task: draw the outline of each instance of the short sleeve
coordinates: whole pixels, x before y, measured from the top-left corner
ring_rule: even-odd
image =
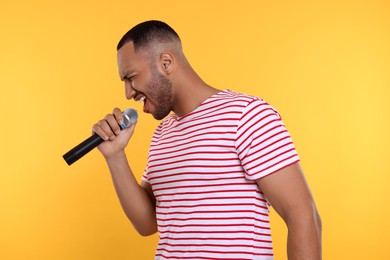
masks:
[[[290,135],[285,126],[279,114],[271,105],[260,99],[255,99],[244,108],[239,122],[236,135],[235,145],[238,156],[245,171],[245,177],[250,180],[257,180],[300,160]]]

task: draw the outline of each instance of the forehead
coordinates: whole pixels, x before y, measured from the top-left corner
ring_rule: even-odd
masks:
[[[146,58],[147,58],[144,52],[142,51],[135,52],[134,46],[133,42],[130,41],[125,44],[118,50],[117,54],[117,58],[119,73],[122,78],[124,74],[130,73],[134,70],[138,69],[146,63]]]

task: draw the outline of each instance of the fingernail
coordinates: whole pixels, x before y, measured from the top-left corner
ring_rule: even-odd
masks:
[[[122,129],[125,129],[126,127],[124,123],[122,123],[121,126]]]

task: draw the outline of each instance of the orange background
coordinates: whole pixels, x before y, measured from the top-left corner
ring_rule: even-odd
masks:
[[[90,135],[92,125],[115,107],[139,109],[140,117],[135,134],[127,150],[134,171],[139,179],[145,166],[148,147],[154,129],[158,122],[141,112],[140,104],[125,100],[123,85],[118,76],[116,64],[116,43],[126,31],[139,22],[151,19],[164,20],[177,30],[183,41],[185,53],[193,66],[207,83],[221,89],[230,89],[262,97],[279,110],[300,154],[301,162],[323,220],[323,259],[389,259],[390,223],[389,189],[390,103],[390,5],[388,1],[157,1],[22,1],[0,0],[0,107],[1,111],[0,144],[0,259],[153,259],[158,236],[144,238],[136,234],[120,208],[105,162],[96,150],[69,168],[61,157],[64,153]],[[272,221],[276,259],[286,259],[286,228],[281,219],[272,211]]]

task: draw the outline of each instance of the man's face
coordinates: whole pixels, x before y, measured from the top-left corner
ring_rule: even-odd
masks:
[[[118,50],[118,67],[121,80],[125,82],[125,92],[127,99],[133,99],[137,101],[142,100],[144,101],[143,111],[147,113],[151,113],[155,119],[160,120],[167,116],[173,108],[173,93],[171,81],[159,72],[157,66],[158,66],[157,61],[153,61],[152,58],[147,55],[147,53],[141,50],[136,53],[132,42],[128,42]]]

